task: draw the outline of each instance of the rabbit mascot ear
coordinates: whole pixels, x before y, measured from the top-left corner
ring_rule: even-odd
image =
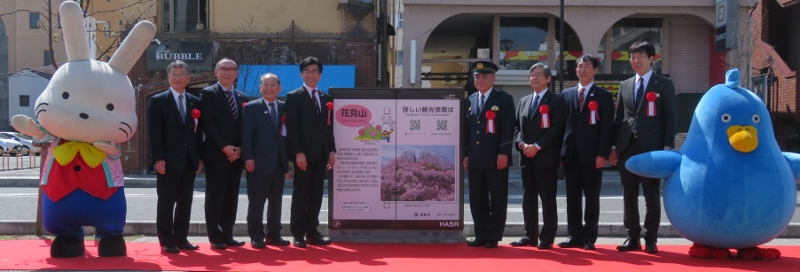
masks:
[[[56,71],[47,87],[35,103],[35,117],[40,125],[28,116],[17,115],[12,118],[12,125],[19,131],[40,140],[50,134],[55,138],[43,168],[41,184],[44,192],[42,202],[44,228],[55,236],[50,252],[51,256],[59,258],[80,256],[84,255],[83,226],[94,226],[99,241],[98,255],[102,257],[126,255],[126,246],[122,236],[126,217],[126,202],[124,194],[122,168],[119,159],[121,154],[118,143],[128,140],[136,131],[137,123],[134,91],[127,74],[155,35],[155,26],[146,20],[137,23],[108,63],[89,59],[89,48],[83,24],[83,12],[79,5],[71,0],[60,5],[60,13],[68,61]]]

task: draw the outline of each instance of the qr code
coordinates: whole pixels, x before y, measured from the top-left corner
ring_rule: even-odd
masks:
[[[420,120],[412,120],[414,119],[410,120],[410,126],[409,130],[414,131],[414,130],[418,131],[421,130],[421,124]]]
[[[447,120],[437,120],[437,130],[447,130],[447,124],[448,126]]]

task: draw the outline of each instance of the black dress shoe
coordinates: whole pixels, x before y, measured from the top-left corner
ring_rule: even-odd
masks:
[[[561,248],[583,248],[585,244],[575,239],[569,238],[566,241],[558,243],[558,246]]]
[[[251,241],[251,247],[255,249],[266,248],[267,244],[263,241]]]
[[[621,252],[634,251],[642,250],[642,248],[638,238],[632,239],[634,238],[627,238],[622,245],[618,246],[617,245],[617,250]]]
[[[307,245],[305,240],[303,239],[299,239],[295,238],[293,243],[294,247],[302,248],[306,248]]]
[[[552,249],[552,243],[548,243],[548,242],[541,241],[538,245],[537,248],[541,250],[545,250]]]
[[[227,248],[226,244],[224,243],[211,243],[211,247],[212,249],[216,249],[223,250]]]
[[[510,245],[514,247],[527,246],[532,245],[530,238],[524,237],[517,241],[515,241],[510,243]]]
[[[474,239],[472,241],[468,241],[467,244],[468,246],[473,247],[485,246],[486,244],[486,242],[482,240]]]
[[[227,246],[235,247],[238,246],[242,246],[246,243],[242,241],[233,240],[235,239],[229,239],[231,240],[227,240],[223,243]]]
[[[174,245],[165,245],[167,246],[162,246],[161,250],[163,251],[161,252],[175,254],[180,253],[180,249]]]
[[[498,242],[496,241],[489,241],[491,242],[486,242],[485,244],[485,248],[496,248],[498,246]]]
[[[269,245],[282,246],[288,246],[291,242],[287,240],[282,239],[282,237],[278,236],[279,237],[268,238],[267,237],[265,243]]]
[[[191,242],[185,241],[183,242],[177,243],[177,248],[184,250],[198,250],[199,248],[199,246],[189,243]]]
[[[326,245],[330,245],[332,243],[331,240],[327,239],[320,234],[307,234],[306,236],[306,240],[308,244],[326,246]]]
[[[585,242],[583,248],[585,250],[596,250],[595,243],[593,242]]]
[[[645,252],[650,254],[654,254],[658,252],[658,249],[655,241],[645,241]]]

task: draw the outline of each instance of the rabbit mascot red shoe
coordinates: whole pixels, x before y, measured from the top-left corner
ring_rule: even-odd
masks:
[[[134,89],[126,75],[155,35],[155,26],[144,20],[135,26],[108,63],[89,59],[89,43],[86,38],[81,7],[73,1],[65,1],[60,8],[61,20],[68,61],[55,72],[49,84],[35,103],[35,113],[39,126],[29,116],[17,115],[12,118],[12,124],[15,129],[38,140],[52,135],[54,139],[42,173],[41,184],[44,192],[43,201],[43,227],[55,236],[50,249],[51,256],[58,258],[76,257],[84,255],[83,226],[94,226],[99,241],[98,256],[105,257],[126,255],[126,246],[122,235],[126,219],[126,202],[124,193],[120,146],[116,144],[127,140],[135,133],[137,126]]]

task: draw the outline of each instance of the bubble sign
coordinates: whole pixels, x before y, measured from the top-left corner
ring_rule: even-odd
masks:
[[[349,104],[351,105],[346,105],[340,108],[336,111],[335,116],[336,120],[341,124],[348,127],[359,127],[369,123],[371,121],[372,115],[370,110],[363,106],[355,104]]]

